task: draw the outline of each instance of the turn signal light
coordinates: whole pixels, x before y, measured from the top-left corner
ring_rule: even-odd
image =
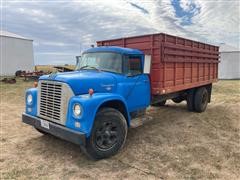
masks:
[[[94,92],[94,90],[93,89],[89,89],[88,92],[90,96],[92,96]]]
[[[35,80],[34,84],[33,84],[35,88],[38,86],[38,82],[36,81]]]

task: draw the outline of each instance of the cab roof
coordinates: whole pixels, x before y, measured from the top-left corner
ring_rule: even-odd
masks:
[[[83,52],[85,53],[100,52],[112,52],[124,54],[141,54],[142,56],[143,52],[137,49],[125,48],[117,46],[101,46],[99,47],[91,48]]]

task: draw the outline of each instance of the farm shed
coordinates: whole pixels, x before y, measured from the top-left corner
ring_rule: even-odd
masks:
[[[0,76],[9,76],[14,75],[17,70],[33,71],[34,69],[33,47],[33,40],[29,39],[26,38],[16,34],[5,31],[0,31],[0,55],[1,53],[0,60]]]
[[[219,79],[240,79],[240,49],[224,44],[221,44],[220,47],[220,61],[221,61],[219,65]]]

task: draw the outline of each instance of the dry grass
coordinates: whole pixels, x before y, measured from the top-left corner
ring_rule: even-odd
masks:
[[[174,104],[169,101],[166,107],[158,108],[149,108],[154,117],[153,121],[143,126],[129,131],[127,141],[123,150],[118,154],[111,158],[95,162],[88,159],[80,150],[78,146],[51,136],[46,136],[42,135],[29,126],[21,123],[21,114],[24,110],[24,92],[26,88],[31,87],[32,83],[18,80],[18,83],[11,85],[1,84],[0,91],[1,105],[0,109],[1,115],[1,155],[0,159],[1,179],[101,179],[111,179],[115,178],[124,179],[213,179],[240,179],[240,125],[239,121],[240,99],[240,81],[221,81],[214,85],[212,101],[209,105],[207,111],[201,114],[188,112],[185,107],[185,103],[178,104]]]
[[[35,68],[36,71],[51,72],[56,72],[57,70],[58,69],[54,68],[54,65],[36,65]],[[75,65],[61,65],[61,67],[65,67],[73,70],[75,69]]]

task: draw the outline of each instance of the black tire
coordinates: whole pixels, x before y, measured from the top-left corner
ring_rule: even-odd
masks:
[[[180,103],[185,100],[184,97],[180,96],[177,97],[172,99],[173,102],[176,103]]]
[[[207,107],[209,96],[207,89],[204,87],[200,88],[198,88],[196,92],[194,97],[194,101],[195,111],[200,113],[205,111]]]
[[[125,142],[127,134],[127,124],[126,120],[122,114],[117,110],[112,108],[102,108],[97,114],[95,120],[90,137],[86,139],[86,153],[92,158],[96,160],[96,159],[100,159],[107,158],[116,154],[123,146]]]
[[[42,130],[35,127],[35,129],[39,132],[44,135],[48,135],[48,133],[44,131],[42,131]]]
[[[166,100],[153,104],[152,105],[152,106],[159,107],[160,106],[164,106],[166,104]]]
[[[194,89],[190,89],[192,90],[189,90],[187,97],[187,109],[190,111],[195,111],[194,101],[194,97],[195,93]]]

